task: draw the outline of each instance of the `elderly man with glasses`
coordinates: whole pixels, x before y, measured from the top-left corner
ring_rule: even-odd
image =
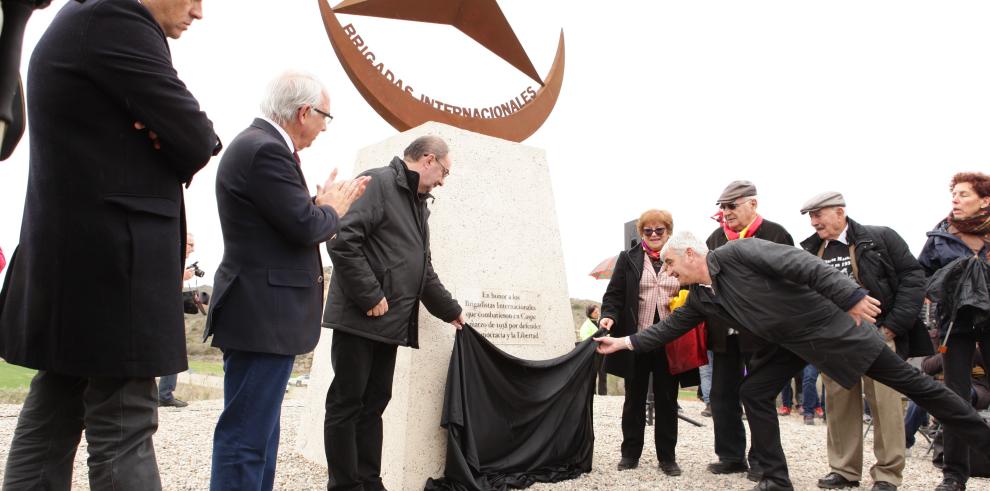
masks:
[[[280,410],[287,382],[293,368],[295,356],[312,351],[320,338],[320,319],[324,290],[323,266],[318,246],[333,236],[352,203],[362,195],[369,178],[335,183],[336,169],[312,197],[300,167],[299,151],[308,147],[326,128],[330,100],[323,85],[310,74],[288,71],[271,81],[261,105],[262,115],[233,140],[217,168],[216,195],[224,243],[224,254],[215,276],[214,302],[206,322],[206,336],[213,335],[212,345],[222,349],[224,364],[224,408],[215,429],[210,489],[273,489],[280,432]]]
[[[766,344],[738,325],[724,319],[711,319],[708,323],[708,347],[713,352],[710,400],[714,428],[715,452],[719,460],[708,465],[708,470],[714,474],[747,473],[747,477],[754,482],[760,480],[762,472],[752,449],[746,454],[746,433],[742,418],[739,390],[745,370],[754,354],[766,348]],[[754,237],[781,244],[794,245],[792,237],[781,225],[763,218],[757,211],[758,202],[756,186],[751,181],[737,180],[728,184],[716,202],[721,210],[714,216],[721,226],[713,231],[706,242],[709,249],[714,250],[734,240]]]

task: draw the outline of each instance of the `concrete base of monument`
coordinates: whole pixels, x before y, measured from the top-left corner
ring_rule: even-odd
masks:
[[[425,134],[439,135],[449,143],[453,166],[444,186],[434,190],[430,222],[433,265],[441,280],[463,306],[469,323],[502,349],[515,356],[527,359],[549,359],[565,353],[574,347],[575,337],[566,284],[560,236],[545,151],[539,149],[482,135],[437,123],[427,123],[359,151],[355,172],[385,165],[415,138]],[[382,476],[388,489],[421,489],[429,477],[443,477],[447,436],[440,423],[446,377],[455,329],[430,315],[423,307],[420,320],[420,349],[399,348],[395,369],[393,397],[385,413]],[[333,376],[330,364],[330,342],[333,332],[325,329],[315,355],[299,439],[301,452],[310,460],[325,465],[323,434],[325,396]]]

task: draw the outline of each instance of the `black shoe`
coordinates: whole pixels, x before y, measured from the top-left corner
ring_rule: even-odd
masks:
[[[621,471],[626,470],[634,469],[638,467],[639,460],[634,458],[629,458],[623,457],[617,465],[617,469]]]
[[[896,491],[898,487],[891,483],[884,481],[875,481],[871,491]]]
[[[832,489],[853,488],[859,486],[859,481],[850,481],[839,474],[835,472],[831,472],[824,477],[818,480],[817,485],[819,488],[828,489]]]
[[[666,475],[672,477],[681,475],[682,471],[678,464],[674,460],[669,462],[660,462],[659,467]]]
[[[814,425],[814,416],[812,415],[804,415],[803,420],[805,425]]]
[[[176,398],[165,400],[159,400],[158,407],[173,407],[180,408],[188,406],[187,402],[180,400]]]
[[[706,404],[705,408],[701,411],[701,416],[706,417],[711,417],[712,413],[710,404]]]
[[[762,470],[755,469],[751,466],[747,472],[747,479],[753,482],[760,482],[763,478],[763,474]]]
[[[750,491],[793,491],[793,487],[789,485],[784,486],[769,480],[764,479],[759,481],[759,483]]]
[[[744,462],[716,462],[714,463],[708,464],[707,469],[711,474],[723,474],[744,473],[749,471],[749,467]]]
[[[958,481],[952,478],[944,478],[942,482],[935,488],[935,491],[965,491],[965,484]]]

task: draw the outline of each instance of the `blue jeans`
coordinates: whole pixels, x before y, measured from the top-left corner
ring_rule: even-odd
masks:
[[[177,384],[177,374],[161,376],[158,385],[158,396],[159,401],[168,401],[174,399],[173,393]]]
[[[804,415],[814,415],[814,409],[820,405],[816,384],[819,372],[815,366],[808,364],[803,368],[802,387],[802,406]],[[789,381],[782,391],[783,406],[790,408],[792,399],[792,391],[790,382]]]
[[[259,353],[225,349],[223,354],[224,364],[224,409],[219,418],[214,434],[210,490],[271,490],[273,486],[280,432],[280,410],[287,384],[294,362],[294,356]]]
[[[919,428],[928,424],[929,418],[928,412],[918,406],[914,401],[909,401],[904,422],[906,448],[911,448],[915,443],[915,435]]]
[[[710,392],[712,381],[712,366],[713,354],[711,350],[707,351],[708,364],[699,368],[700,382],[700,387],[702,395],[702,398],[706,405],[710,403]]]

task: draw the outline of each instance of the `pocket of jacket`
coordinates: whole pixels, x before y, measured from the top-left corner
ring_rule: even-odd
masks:
[[[103,195],[104,202],[116,205],[131,212],[136,212],[145,213],[172,218],[179,218],[179,204],[171,199],[161,197],[118,194]]]
[[[315,286],[317,284],[317,280],[315,276],[307,271],[303,270],[277,269],[268,269],[268,283],[272,286],[278,286],[304,288]]]

